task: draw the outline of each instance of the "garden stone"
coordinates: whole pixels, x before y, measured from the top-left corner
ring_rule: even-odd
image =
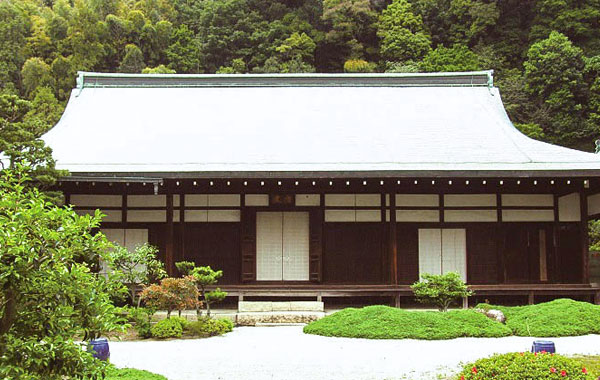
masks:
[[[483,314],[487,317],[496,321],[504,324],[506,320],[506,318],[502,311],[495,309],[486,310],[482,309],[474,309],[475,311]]]

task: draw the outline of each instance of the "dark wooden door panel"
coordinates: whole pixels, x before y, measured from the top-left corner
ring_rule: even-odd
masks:
[[[383,248],[383,229],[381,223],[324,223],[325,251],[323,257],[323,282],[328,283],[376,284],[384,283],[385,278],[382,272]]]
[[[498,228],[492,224],[491,225],[471,226],[467,228],[467,279],[470,284],[494,284],[498,282],[498,253],[497,238]]]
[[[399,284],[411,284],[419,280],[419,255],[418,228],[404,225],[405,224],[397,224],[396,228],[397,240],[398,264],[398,280]]]
[[[582,265],[580,228],[578,224],[571,224],[567,225],[562,225],[558,227],[558,237],[557,262],[558,266],[555,275],[559,282],[566,283],[575,283],[582,282]]]
[[[228,284],[239,284],[241,267],[240,258],[240,230],[239,223],[186,223],[185,240],[185,251],[183,255],[185,260],[194,262],[199,266],[204,266],[209,265],[216,270],[223,270],[224,274],[219,283]]]
[[[256,210],[244,209],[242,212],[241,227],[242,228],[241,235],[241,261],[241,281],[245,283],[248,282],[256,281]]]
[[[316,210],[311,210],[309,216],[309,278],[311,282],[322,282],[322,262],[323,240],[323,213],[321,209]]]

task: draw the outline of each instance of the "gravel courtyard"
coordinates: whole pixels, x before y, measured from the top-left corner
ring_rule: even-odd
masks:
[[[456,370],[462,361],[469,361],[496,353],[524,351],[530,349],[533,338],[514,337],[498,338],[464,338],[442,341],[394,340],[374,340],[325,337],[303,334],[301,326],[285,326],[281,327],[241,327],[224,336],[205,339],[160,341],[110,342],[111,362],[120,367],[131,367],[148,370],[165,376],[170,380],[228,379],[266,380],[271,379],[285,380],[384,379],[409,379],[420,380],[437,379]],[[554,338],[558,353],[565,354],[591,354],[600,355],[600,334],[580,337]]]

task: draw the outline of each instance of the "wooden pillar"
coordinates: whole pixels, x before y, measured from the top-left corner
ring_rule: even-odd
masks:
[[[580,228],[581,244],[582,266],[582,282],[586,284],[590,282],[589,273],[589,241],[588,218],[587,195],[585,191],[580,191],[580,203],[581,217]]]
[[[128,200],[128,198],[127,193],[125,188],[122,196],[122,200],[121,213],[122,214],[121,219],[123,226],[126,226],[127,220],[127,210],[128,204],[127,206]]]
[[[173,195],[170,191],[166,196],[167,210],[166,209],[167,224],[166,233],[165,256],[165,264],[167,273],[169,276],[173,276],[175,271],[174,262],[174,234],[173,211]]]
[[[469,307],[469,302],[468,297],[463,297],[462,302],[462,308],[464,309],[468,309]]]
[[[399,284],[398,273],[398,260],[397,237],[396,207],[395,193],[391,193],[389,196],[390,198],[390,202],[389,213],[390,217],[389,226],[389,247],[390,267],[391,283],[395,285]],[[399,295],[396,302],[399,304]]]
[[[505,272],[504,245],[504,232],[502,220],[502,198],[500,193],[497,193],[496,196],[497,217],[498,221],[497,226],[495,233],[496,245],[497,271],[497,281],[501,284],[505,282]]]
[[[185,219],[185,194],[180,192],[179,197],[179,227],[180,225],[179,232],[179,240],[180,238],[179,245],[178,260],[182,261],[186,260],[185,239],[185,226],[186,228]]]
[[[533,305],[534,303],[534,292],[532,291],[531,290],[528,294],[528,303],[529,305]]]

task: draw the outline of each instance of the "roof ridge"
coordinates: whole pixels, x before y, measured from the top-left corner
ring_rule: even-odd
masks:
[[[143,74],[78,72],[77,88],[128,87],[339,87],[343,86],[352,87],[448,87],[456,86],[473,87],[493,87],[493,69],[484,71],[423,73],[307,73],[285,74]]]

